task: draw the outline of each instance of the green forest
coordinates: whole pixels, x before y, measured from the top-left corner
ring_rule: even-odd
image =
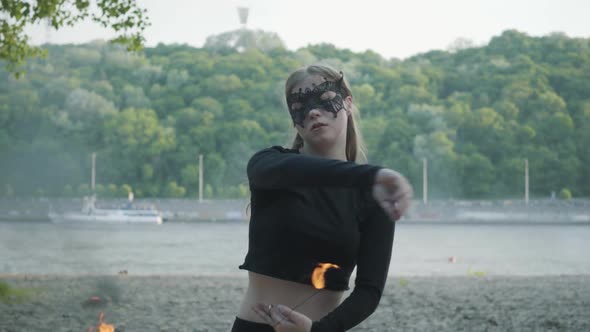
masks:
[[[372,51],[357,53],[328,44],[313,45],[290,51],[276,34],[262,31],[237,30],[210,37],[201,49],[186,45],[159,45],[131,54],[122,47],[99,40],[81,45],[45,45],[47,57],[28,60],[24,68],[26,75],[17,79],[0,63],[0,197],[78,197],[90,193],[91,153],[96,152],[96,193],[103,197],[125,197],[130,189],[138,197],[197,197],[199,185],[199,155],[203,155],[204,198],[244,198],[249,196],[245,167],[253,152],[272,145],[289,146],[295,132],[283,97],[284,82],[291,71],[308,64],[325,63],[343,71],[352,86],[354,100],[360,111],[362,130],[368,150],[369,162],[395,169],[406,175],[420,198],[422,187],[422,160],[428,160],[428,185],[430,198],[489,199],[524,197],[524,159],[528,159],[531,197],[548,197],[553,192],[580,197],[590,197],[590,39],[574,38],[558,33],[536,38],[510,29],[481,46],[466,45],[443,51],[433,51],[404,59],[387,59]]]

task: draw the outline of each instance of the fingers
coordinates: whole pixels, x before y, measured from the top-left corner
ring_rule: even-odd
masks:
[[[282,315],[285,319],[292,322],[296,322],[297,320],[301,318],[302,314],[301,314],[287,306],[278,304],[280,305],[276,305],[277,312]]]
[[[402,192],[394,196],[395,207],[395,211],[400,214],[400,217],[405,214],[408,210],[410,206],[412,197],[412,193],[413,192],[410,191],[406,192]]]
[[[278,306],[272,306],[271,310],[270,311],[271,317],[274,323],[273,326],[275,326],[287,324],[291,323],[291,322],[288,317],[287,317],[279,310]]]
[[[280,325],[292,325],[293,323],[283,312],[289,308],[282,306],[281,310],[279,310],[279,307],[271,304],[258,303],[254,306],[252,306],[252,310],[267,324],[272,326],[276,328]]]
[[[285,320],[281,323],[280,327],[289,327],[288,331],[311,331],[313,323],[311,319],[305,315],[292,309],[289,307],[282,305],[278,305],[277,308],[280,313],[285,317]]]
[[[378,201],[385,210],[393,212],[394,210],[403,215],[409,208],[413,194],[411,190],[396,192],[391,194],[385,189],[381,185],[377,185],[373,190],[373,194],[374,198]]]
[[[413,189],[405,177],[399,173],[389,169],[381,169],[377,174],[373,191],[373,195],[390,217],[395,221],[401,218],[406,213],[410,206],[413,195]]]
[[[260,318],[267,324],[269,325],[273,325],[272,316],[271,318],[270,311],[268,305],[261,303],[257,303],[257,304],[251,307],[251,308],[258,316]]]

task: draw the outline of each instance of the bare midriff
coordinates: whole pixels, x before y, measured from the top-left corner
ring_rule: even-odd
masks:
[[[318,290],[311,285],[307,285],[290,281],[279,279],[248,271],[249,281],[247,290],[239,311],[238,317],[245,320],[264,323],[264,320],[256,314],[252,307],[259,303],[276,305],[280,304],[285,305],[307,316],[312,320],[319,320],[338,306],[343,298],[344,291]]]

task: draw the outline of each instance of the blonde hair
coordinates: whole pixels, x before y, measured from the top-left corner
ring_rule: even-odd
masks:
[[[347,160],[359,163],[367,163],[366,148],[360,130],[357,124],[360,122],[360,115],[356,106],[352,102],[351,107],[351,113],[348,117],[346,133],[346,145],[345,149]],[[306,78],[313,75],[318,75],[323,77],[330,81],[338,81],[342,76],[341,72],[336,71],[335,69],[326,65],[321,65],[317,64],[304,67],[297,70],[290,75],[286,81],[285,86],[285,95],[287,96],[293,91],[294,87]],[[302,138],[297,132],[292,144],[292,149],[300,149],[305,144]],[[342,86],[347,95],[352,96],[352,92],[345,77]]]

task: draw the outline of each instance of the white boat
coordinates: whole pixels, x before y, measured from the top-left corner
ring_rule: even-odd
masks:
[[[81,212],[53,213],[49,213],[49,217],[51,221],[56,223],[67,222],[84,223],[88,222],[105,223],[143,223],[162,224],[163,220],[162,215],[158,210],[152,209],[137,209],[129,207],[116,209],[96,208],[95,205],[95,197],[84,198],[84,205]]]

